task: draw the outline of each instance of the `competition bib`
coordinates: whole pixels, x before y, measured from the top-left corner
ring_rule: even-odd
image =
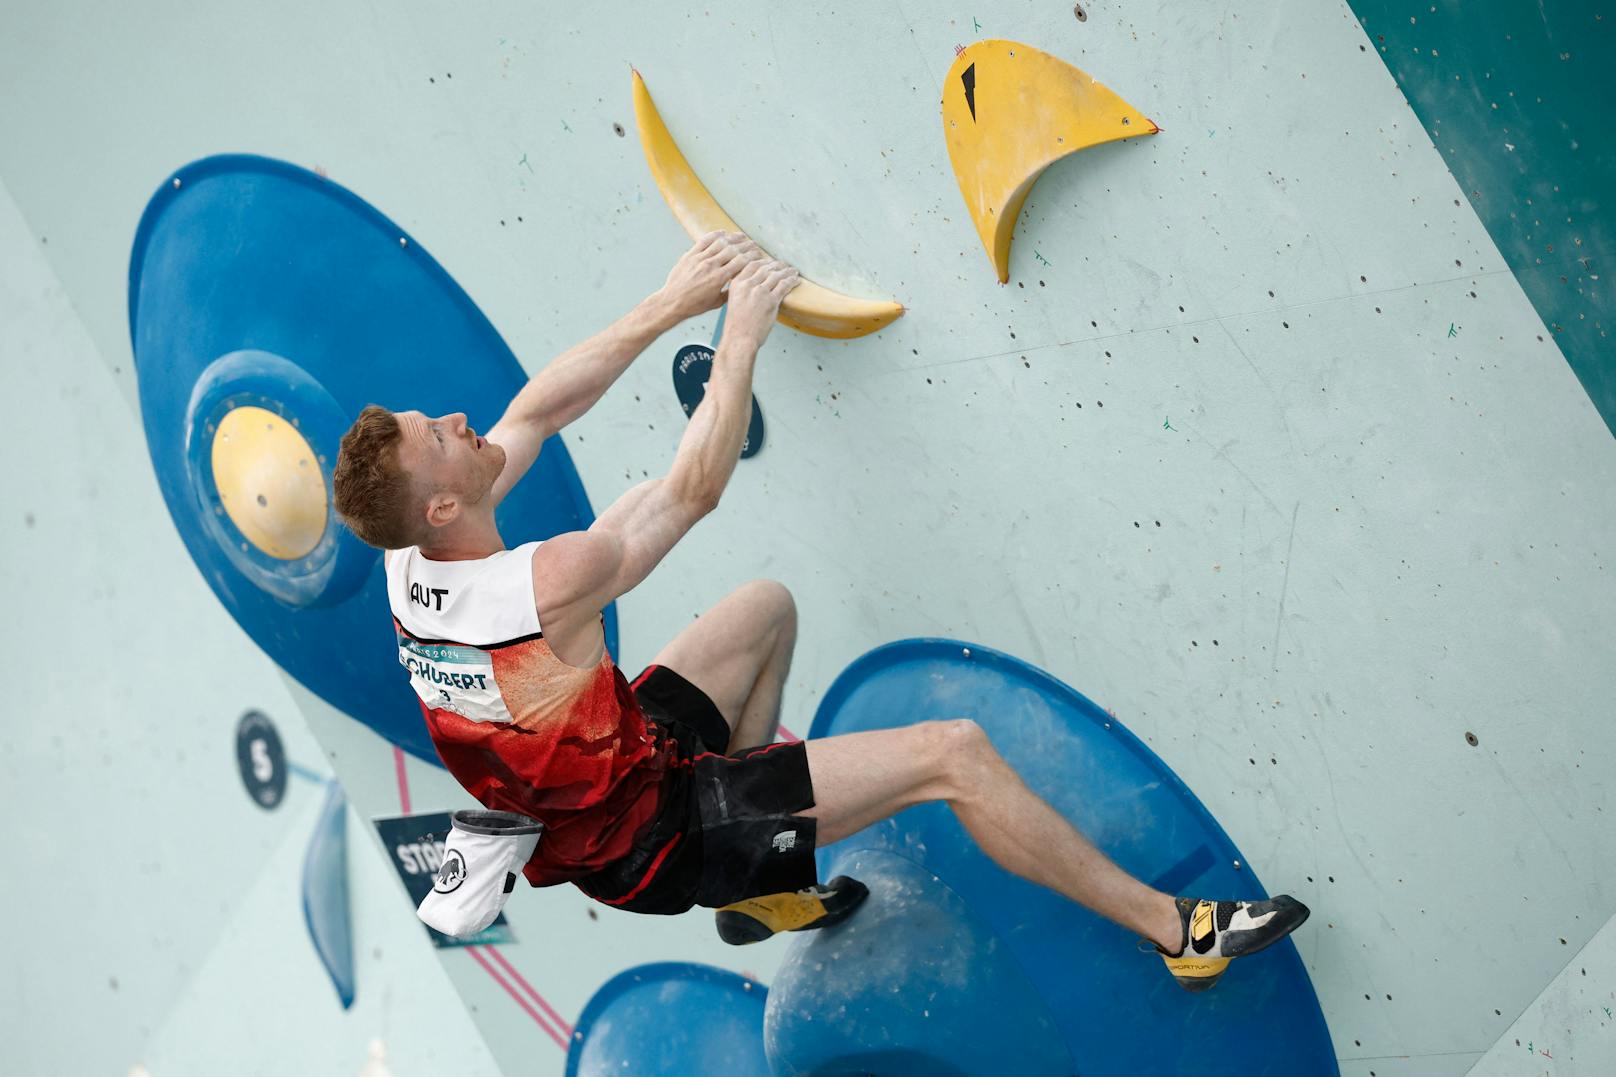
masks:
[[[420,642],[398,633],[399,662],[410,672],[411,684],[428,709],[452,711],[472,721],[510,723],[512,718],[495,680],[491,656],[479,648],[453,644],[429,644]]]

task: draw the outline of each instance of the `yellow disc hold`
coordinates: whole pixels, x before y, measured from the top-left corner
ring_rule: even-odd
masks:
[[[327,490],[316,453],[295,426],[277,413],[251,405],[234,408],[221,420],[212,440],[211,459],[214,481],[226,514],[248,541],[264,553],[281,560],[296,560],[313,551],[326,530],[329,514]]]

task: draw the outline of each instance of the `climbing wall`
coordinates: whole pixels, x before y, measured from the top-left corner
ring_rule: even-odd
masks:
[[[691,165],[738,223],[824,285],[908,308],[876,336],[834,342],[777,329],[757,370],[766,447],[741,465],[723,504],[619,610],[622,664],[632,672],[700,611],[747,578],[777,577],[795,592],[802,624],[784,724],[804,733],[826,687],[854,657],[894,639],[933,635],[975,640],[1038,666],[1113,712],[1193,790],[1273,890],[1290,890],[1315,910],[1296,940],[1347,1075],[1500,1072],[1603,1073],[1616,1066],[1609,1003],[1575,971],[1616,909],[1611,791],[1616,449],[1586,371],[1609,347],[1550,311],[1448,147],[1399,60],[1345,4],[992,3],[956,11],[729,4],[556,10],[536,5],[116,5],[74,0],[9,14],[0,41],[0,370],[21,451],[0,545],[19,574],[0,643],[48,673],[0,726],[1,799],[36,873],[63,891],[17,943],[0,1026],[27,1072],[358,1072],[379,1038],[388,1073],[561,1072],[573,1026],[598,987],[648,961],[705,962],[770,983],[784,947],[725,948],[702,912],[664,921],[596,908],[568,889],[517,892],[507,910],[514,942],[435,951],[414,916],[373,820],[466,805],[456,785],[279,671],[216,601],[169,522],[142,435],[125,291],[134,230],[150,197],[189,161],[224,152],[259,153],[327,174],[409,231],[479,306],[529,372],[654,290],[687,242],[648,173],[635,130],[629,65],[639,69]],[[960,199],[938,109],[955,50],[986,37],[1026,41],[1093,74],[1162,128],[1160,134],[1092,148],[1052,166],[1028,197],[1001,286]],[[594,510],[667,465],[685,419],[669,375],[678,346],[712,337],[711,315],[656,343],[565,441]],[[303,926],[297,877],[325,781],[345,788],[357,996],[343,1011]],[[282,806],[265,812],[242,791],[233,742],[241,712],[255,707],[275,720],[294,770]],[[1543,152],[1519,166],[1552,187],[1561,158]],[[354,356],[386,384],[386,356]]]
[[[1616,116],[1598,104],[1616,92],[1610,61],[1616,54],[1616,15],[1599,3],[1561,2],[1528,6],[1506,2],[1421,4],[1405,0],[1356,0],[1351,6],[1502,255],[1608,424],[1616,430],[1616,293],[1611,287],[1607,268],[1616,249],[1616,213],[1610,201],[1616,185]]]

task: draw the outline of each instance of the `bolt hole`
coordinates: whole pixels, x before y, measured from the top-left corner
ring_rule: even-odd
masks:
[[[1472,732],[1465,732],[1465,739],[1468,745],[1475,747],[1479,745],[1479,738]]]
[[[621,123],[613,123],[612,127],[615,134],[619,137],[625,137],[626,134],[625,129]]]
[[[265,496],[261,494],[256,496],[257,504],[261,507],[267,507],[267,500]]]
[[[1074,5],[1073,13],[1078,22],[1087,22],[1088,14],[1081,2]]]

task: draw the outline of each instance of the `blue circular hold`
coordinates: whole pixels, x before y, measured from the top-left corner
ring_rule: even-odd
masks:
[[[1214,988],[1196,995],[1178,988],[1157,955],[1136,951],[1137,937],[1042,887],[1009,874],[988,859],[945,805],[915,807],[837,844],[820,855],[821,877],[855,871],[857,857],[874,851],[909,861],[938,880],[1008,949],[1055,1019],[1078,1072],[1092,1074],[1156,1072],[1238,1076],[1338,1073],[1333,1045],[1306,968],[1289,938],[1256,955],[1235,961]],[[996,650],[947,639],[911,639],[879,647],[851,663],[825,693],[809,735],[823,737],[936,719],[973,718],[1023,780],[1122,868],[1165,893],[1222,899],[1259,899],[1267,896],[1253,869],[1205,807],[1163,761],[1102,708],[1044,671]],[[932,1035],[914,1012],[929,983],[917,974],[915,999],[901,991],[860,1003],[866,1024],[889,1029],[892,1051]],[[1013,1000],[985,983],[964,986],[983,1021],[982,1035],[994,1035],[993,1015]],[[887,945],[922,955],[936,940],[920,935]],[[795,988],[791,1002],[798,1009],[815,1004],[812,980]],[[787,964],[812,957],[815,940],[796,942]],[[847,991],[821,993],[826,1008],[851,1004]],[[868,906],[886,900],[886,889],[872,885]],[[842,978],[857,984],[857,970],[841,969]]]
[[[408,679],[399,673],[380,557],[340,526],[329,506],[330,476],[341,434],[367,403],[434,414],[464,411],[475,428],[491,427],[527,380],[526,372],[473,301],[419,244],[357,195],[311,172],[263,156],[225,155],[194,162],[172,175],[149,201],[135,235],[128,278],[130,327],[147,445],[165,502],[188,551],[219,600],[266,653],[314,694],[425,761],[438,764]],[[268,412],[284,444],[307,445],[325,488],[305,482],[301,509],[314,497],[315,517],[298,519],[302,540],[285,549],[245,532],[214,475],[219,430],[244,407]],[[503,534],[521,543],[589,527],[594,514],[565,446],[557,435],[495,513]],[[616,607],[604,611],[608,650],[617,654]]]
[[[771,1077],[763,1045],[763,1025],[767,991],[762,985],[726,970],[694,963],[666,962],[629,968],[603,985],[583,1008],[567,1058],[566,1077],[618,1077],[623,1074],[682,1077],[693,1074],[722,1074],[726,1077]]]

